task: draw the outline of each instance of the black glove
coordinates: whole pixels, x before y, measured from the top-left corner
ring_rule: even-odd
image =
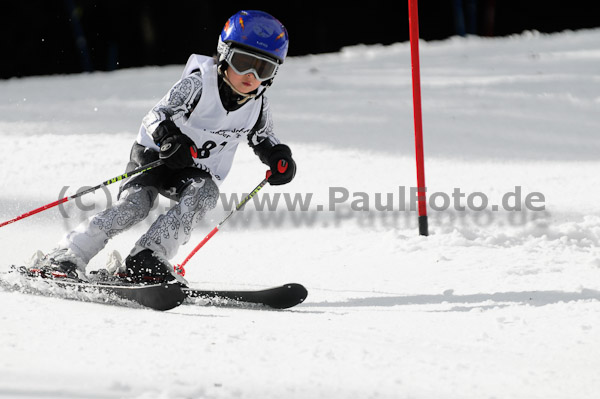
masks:
[[[197,149],[192,139],[182,133],[180,129],[170,120],[165,120],[159,125],[152,136],[156,144],[160,146],[160,151],[159,158],[164,161],[166,166],[172,169],[179,169],[194,165],[193,158],[197,156]]]
[[[267,181],[272,185],[282,185],[290,182],[294,178],[296,171],[296,165],[292,157],[291,149],[287,146],[282,144],[277,144],[271,148],[268,157],[268,164],[271,171],[271,175]]]

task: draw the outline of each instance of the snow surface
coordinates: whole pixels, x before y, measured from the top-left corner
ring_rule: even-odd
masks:
[[[399,210],[409,202],[410,187],[416,186],[409,43],[386,46],[354,46],[335,54],[290,58],[269,93],[279,137],[291,146],[299,167],[296,179],[286,187],[266,187],[258,197],[274,199],[276,193],[312,195],[308,209],[291,211],[281,202],[275,211],[258,211],[255,203],[233,217],[187,266],[187,277],[193,286],[212,288],[259,288],[299,281],[310,290],[306,303],[287,311],[182,306],[166,313],[0,291],[0,397],[141,398],[596,398],[600,387],[600,209],[598,205],[600,160],[600,29],[548,35],[530,32],[505,38],[454,38],[438,42],[420,42],[427,188],[437,201],[429,211],[430,237],[417,235],[415,212]],[[178,78],[183,65],[66,76],[36,77],[0,81],[1,177],[0,220],[6,220],[56,199],[82,186],[95,185],[122,172],[142,117]],[[106,192],[98,192],[60,210],[56,208],[0,229],[1,270],[25,262],[36,249],[47,251],[77,222],[106,207]],[[240,148],[231,174],[221,188],[224,194],[249,192],[261,180],[265,169],[248,148]],[[113,240],[89,267],[102,268],[110,249],[126,254],[138,236],[150,225],[150,219]],[[227,212],[220,204],[175,259],[177,264]],[[522,205],[521,211],[502,209],[502,197],[521,189],[520,201],[509,195],[507,205]],[[536,193],[536,211],[525,207],[526,195]],[[331,196],[341,197],[345,191],[349,197],[330,211]],[[376,200],[384,206],[389,195],[394,211],[377,210]],[[484,194],[490,200],[485,210],[477,210]],[[455,204],[452,195],[457,188],[464,196]],[[170,204],[161,201],[152,218]],[[117,184],[107,190],[115,198]]]

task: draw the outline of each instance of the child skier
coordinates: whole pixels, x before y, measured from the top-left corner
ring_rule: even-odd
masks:
[[[268,181],[273,185],[286,184],[294,178],[296,167],[289,147],[280,143],[274,134],[271,113],[265,91],[271,85],[279,67],[284,62],[288,48],[288,35],[284,26],[269,14],[259,11],[240,11],[227,20],[219,38],[216,58],[191,54],[180,79],[157,105],[144,117],[127,166],[128,171],[159,159],[164,160],[164,165],[134,176],[120,187],[118,200],[113,207],[91,217],[65,236],[54,251],[44,256],[37,266],[51,270],[55,276],[75,277],[84,274],[87,264],[106,244],[108,240],[146,218],[159,194],[175,200],[177,204],[157,219],[135,244],[125,261],[126,276],[133,281],[174,279],[173,269],[168,260],[174,257],[179,247],[188,241],[194,227],[205,214],[216,206],[220,184],[228,175],[238,143],[247,142],[262,162],[269,166],[272,174]],[[283,173],[278,164],[288,166]]]

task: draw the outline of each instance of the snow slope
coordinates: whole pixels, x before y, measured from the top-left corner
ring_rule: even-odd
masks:
[[[291,146],[298,164],[297,178],[288,186],[264,188],[258,199],[280,200],[276,209],[259,211],[261,203],[254,203],[235,217],[190,261],[186,276],[195,287],[256,288],[297,281],[309,288],[308,301],[289,312],[185,306],[164,313],[0,291],[0,397],[138,398],[596,398],[600,385],[600,210],[597,204],[600,140],[600,29],[547,35],[530,32],[506,38],[461,38],[421,43],[421,56],[427,187],[430,198],[430,237],[419,237],[409,199],[415,178],[409,44],[349,47],[336,54],[290,58],[269,91],[279,138]],[[179,77],[182,65],[79,75],[0,80],[1,193],[0,220],[5,220],[52,201],[85,185],[94,185],[122,173],[141,118]],[[37,248],[48,252],[65,232],[115,198],[117,186],[107,191],[83,197],[82,202],[46,212],[0,229],[1,270],[25,261]],[[226,203],[232,195],[250,191],[262,179],[265,169],[248,148],[240,148],[231,174],[221,188],[225,199],[195,232],[192,241],[197,243],[226,213]],[[127,253],[135,240],[151,224],[149,220],[113,240],[90,265],[90,269],[102,268],[109,249]],[[286,196],[312,200],[294,211],[284,203]],[[180,262],[192,247],[192,242],[173,261]],[[152,217],[170,205],[161,201]]]

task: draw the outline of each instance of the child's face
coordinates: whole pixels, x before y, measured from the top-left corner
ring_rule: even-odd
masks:
[[[245,94],[249,93],[255,90],[259,87],[261,82],[257,80],[253,73],[249,73],[241,75],[236,73],[231,67],[227,67],[227,77],[230,82],[234,87],[238,91]]]

